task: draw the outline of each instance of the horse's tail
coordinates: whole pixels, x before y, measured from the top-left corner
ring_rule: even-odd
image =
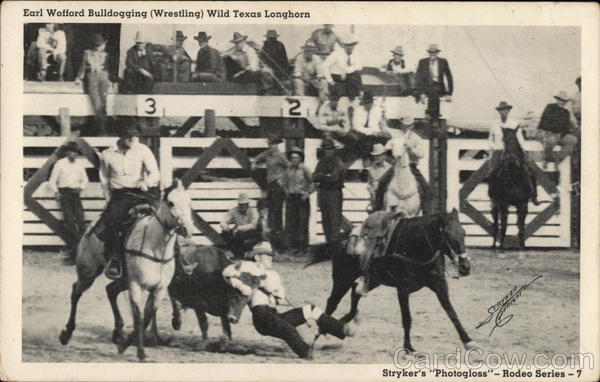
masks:
[[[334,246],[326,243],[324,244],[320,244],[314,247],[314,249],[309,260],[305,265],[304,268],[306,268],[312,265],[322,262],[331,260],[333,256],[333,252]]]

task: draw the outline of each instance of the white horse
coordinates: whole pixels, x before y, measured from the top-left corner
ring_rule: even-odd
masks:
[[[394,172],[393,177],[385,193],[384,200],[384,207],[386,211],[404,212],[407,217],[416,216],[421,208],[421,203],[416,180],[409,166],[410,162],[408,153],[406,149],[405,141],[404,137],[395,137],[390,141],[395,162],[393,169]]]

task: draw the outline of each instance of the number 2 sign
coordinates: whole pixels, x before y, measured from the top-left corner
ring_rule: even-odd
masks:
[[[299,117],[303,116],[303,112],[304,108],[300,100],[293,98],[285,98],[286,102],[284,104],[282,108],[282,113],[284,117]]]

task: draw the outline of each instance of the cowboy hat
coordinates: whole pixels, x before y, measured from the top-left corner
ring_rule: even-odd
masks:
[[[304,159],[304,154],[303,150],[296,146],[293,146],[287,153],[288,159],[290,159],[291,155],[295,153],[299,155],[302,162]]]
[[[271,29],[267,31],[266,35],[264,35],[264,37],[269,38],[276,38],[280,36],[275,29]]]
[[[106,43],[106,41],[102,35],[98,34],[93,34],[91,38],[91,42],[94,47],[97,47]]]
[[[441,50],[440,48],[439,50],[438,44],[434,43],[433,43],[431,44],[430,44],[427,50],[427,52],[434,53],[440,52]]]
[[[249,200],[250,202],[248,195],[245,193],[240,193],[238,197],[238,205],[242,204],[249,204]]]
[[[351,35],[347,35],[340,37],[339,42],[341,45],[352,46],[350,45],[355,45],[359,43],[358,39],[353,35],[349,34]]]
[[[392,53],[400,55],[404,55],[403,51],[403,47],[401,46],[396,46],[395,48],[391,50]]]
[[[560,93],[553,96],[556,99],[561,100],[566,102],[570,100],[570,99],[567,94],[566,91],[562,90],[558,92]]]
[[[386,151],[384,146],[380,143],[377,143],[372,146],[372,150],[370,153],[370,155],[374,156],[378,156],[383,154]]]
[[[184,35],[182,31],[176,31],[176,34],[175,39],[178,40],[186,40],[187,38],[188,37]]]
[[[311,41],[307,41],[305,45],[301,47],[302,50],[309,51],[317,51],[318,49],[316,45],[312,42]]]
[[[266,241],[261,241],[254,246],[251,251],[250,251],[246,254],[245,258],[251,260],[255,258],[255,256],[260,255],[265,255],[272,256],[272,248],[270,243]]]
[[[196,40],[200,42],[206,42],[211,39],[212,36],[207,36],[206,32],[202,31],[197,33],[199,35],[192,37]]]
[[[414,125],[415,121],[415,120],[412,116],[408,115],[405,115],[400,118],[400,121],[403,126],[410,126]]]
[[[240,33],[236,32],[234,32],[232,40],[230,40],[231,43],[235,43],[239,42],[244,41],[246,40],[248,36],[246,35],[241,35]]]
[[[64,150],[65,152],[70,151],[77,153],[77,154],[81,154],[81,152],[79,148],[77,143],[73,141],[68,141],[64,146]]]
[[[374,102],[374,98],[372,93],[369,91],[365,91],[363,94],[363,95],[360,100],[360,104],[362,105],[363,104],[372,103]]]
[[[278,144],[282,143],[283,141],[283,139],[279,137],[274,134],[270,134],[267,139],[269,145]]]
[[[135,37],[135,43],[147,43],[147,40],[143,34],[139,31],[137,31]]]
[[[332,139],[327,137],[323,139],[321,144],[321,148],[326,149],[335,149],[335,145],[333,140]]]
[[[503,110],[507,109],[509,110],[513,108],[513,106],[509,104],[505,101],[501,101],[497,107],[496,106],[496,110]]]

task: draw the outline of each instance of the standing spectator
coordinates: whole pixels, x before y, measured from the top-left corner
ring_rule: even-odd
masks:
[[[560,162],[572,153],[573,149],[577,143],[577,138],[571,134],[572,122],[571,114],[566,107],[569,98],[565,91],[561,91],[554,96],[556,102],[547,105],[542,114],[538,127],[537,139],[544,144],[544,161],[543,166],[547,169],[547,162],[552,161],[558,166]],[[558,145],[562,146],[560,152],[556,153],[552,150]]]
[[[64,221],[69,233],[73,236],[68,244],[69,248],[69,257],[64,261],[74,265],[77,245],[86,228],[82,203],[80,197],[80,192],[86,188],[88,184],[88,178],[83,164],[77,160],[80,153],[76,142],[68,142],[65,147],[66,157],[57,161],[53,168],[48,185],[51,190],[55,193],[63,212]]]
[[[289,79],[291,70],[285,46],[282,42],[277,40],[280,35],[273,29],[267,31],[266,37],[260,55],[260,60],[267,66],[271,68],[276,78],[281,81],[285,81]]]
[[[313,192],[312,174],[304,165],[304,153],[299,147],[292,147],[287,154],[290,162],[290,166],[283,175],[282,180],[282,185],[286,195],[285,229],[290,239],[291,248],[298,251],[304,251],[309,243],[309,228],[310,206],[309,194]]]
[[[317,50],[317,54],[323,59],[333,52],[339,40],[338,36],[332,31],[333,24],[324,24],[323,28],[315,30],[307,41],[307,43],[310,42],[316,46]]]
[[[371,205],[374,205],[375,200],[375,196],[379,181],[388,170],[391,166],[386,160],[384,153],[386,151],[383,144],[378,143],[374,145],[370,154],[372,158],[371,166],[367,168],[368,172],[368,177],[367,188],[370,195],[371,201]]]
[[[182,31],[176,31],[175,42],[175,46],[172,52],[172,59],[176,74],[176,82],[189,82],[191,74],[191,58],[188,54],[183,46],[183,43],[187,38]]]
[[[57,24],[51,23],[47,23],[45,27],[38,30],[38,36],[36,42],[39,70],[36,78],[40,81],[45,81],[49,64],[48,61],[51,56],[59,66],[59,81],[63,81],[66,62],[66,52],[67,44],[65,32],[57,28]]]
[[[313,180],[317,187],[318,192],[317,195],[318,203],[322,216],[322,225],[326,240],[328,244],[339,244],[342,219],[342,215],[343,195],[342,191],[344,184],[345,166],[335,152],[334,142],[329,138],[325,138],[322,143],[321,147],[324,151],[323,155],[318,162],[313,176]]]
[[[251,169],[255,170],[257,165],[266,163],[267,181],[267,201],[269,213],[268,220],[270,230],[272,235],[276,235],[282,232],[283,228],[283,205],[285,198],[285,193],[281,185],[283,173],[289,167],[289,163],[284,154],[279,151],[278,145],[284,141],[281,138],[271,135],[268,139],[269,148],[255,157],[252,161]]]
[[[352,36],[348,36],[339,41],[341,49],[337,49],[331,53],[323,63],[323,72],[326,79],[331,88],[330,91],[331,96],[341,97],[345,95],[352,101],[360,94],[362,86],[361,74],[362,66],[361,62],[354,49],[358,42],[356,38]]]
[[[263,94],[273,86],[273,77],[269,70],[265,70],[261,69],[259,58],[255,49],[246,43],[247,37],[248,36],[235,32],[231,41],[235,46],[223,55],[225,59],[229,60],[232,71],[231,81],[239,83],[256,83],[258,86],[259,94]]]
[[[203,82],[219,82],[224,80],[225,76],[225,69],[223,61],[219,51],[209,46],[208,42],[212,36],[208,36],[203,30],[193,37],[197,41],[200,48],[197,54],[196,66],[195,71],[191,76],[192,81]]]
[[[137,93],[148,93],[152,92],[155,78],[155,66],[152,57],[152,48],[139,31],[135,35],[135,45],[128,50],[126,56],[124,76],[124,82],[128,92]]]
[[[453,91],[453,77],[447,60],[437,56],[440,51],[437,44],[431,44],[427,50],[429,57],[419,60],[416,76],[416,84],[420,102],[424,103],[426,97],[428,101],[426,114],[435,120],[439,118],[440,114],[440,98],[443,97],[450,102]]]
[[[413,75],[411,75],[413,72],[413,68],[408,66],[404,57],[404,54],[402,46],[396,46],[391,52],[393,55],[392,59],[389,61],[386,67],[386,73],[389,79],[401,84],[403,90],[415,89],[415,79]]]
[[[297,95],[319,96],[320,102],[324,102],[327,98],[328,92],[328,86],[324,76],[322,67],[323,63],[322,59],[314,54],[317,50],[316,46],[311,43],[307,43],[302,49],[302,53],[296,59],[294,67],[294,72],[293,76],[295,85],[295,91]]]
[[[221,223],[222,233],[223,237],[228,244],[233,253],[236,258],[243,258],[245,252],[250,249],[258,242],[262,240],[261,235],[257,228],[258,220],[258,214],[255,209],[249,206],[249,197],[244,193],[240,193],[238,199],[238,205],[230,210],[228,212]]]
[[[96,115],[98,135],[106,135],[106,123],[107,119],[106,102],[108,90],[111,84],[108,71],[109,59],[107,52],[105,51],[106,41],[100,34],[94,34],[91,41],[92,49],[88,49],[84,50],[84,55],[81,66],[75,81],[76,84],[80,84],[83,79],[85,82],[85,87],[90,97],[93,108]]]

